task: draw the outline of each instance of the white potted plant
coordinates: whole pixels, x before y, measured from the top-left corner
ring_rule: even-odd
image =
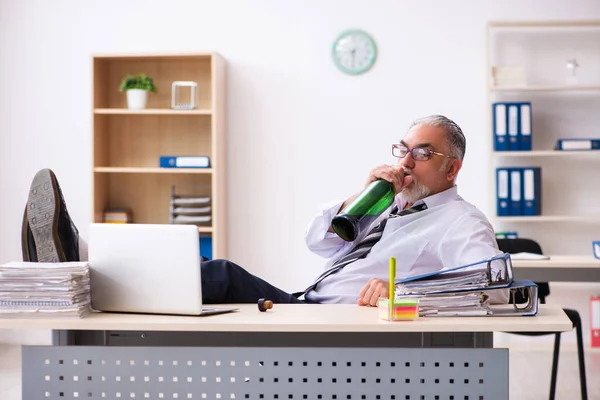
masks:
[[[127,95],[128,108],[134,110],[144,109],[146,106],[148,92],[156,93],[157,89],[152,78],[144,74],[140,74],[136,76],[127,75],[120,84],[120,92],[126,91]]]

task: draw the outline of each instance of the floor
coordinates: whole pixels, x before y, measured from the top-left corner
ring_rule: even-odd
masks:
[[[510,400],[525,400],[548,399],[552,353],[547,349],[523,349],[519,348],[510,350]],[[16,345],[0,345],[0,400],[21,400],[20,359],[20,347]],[[574,400],[580,398],[578,368],[576,351],[569,348],[561,351],[559,366],[556,399],[563,399]],[[586,354],[586,367],[588,382],[588,394],[590,400],[600,400],[600,351],[595,350]]]

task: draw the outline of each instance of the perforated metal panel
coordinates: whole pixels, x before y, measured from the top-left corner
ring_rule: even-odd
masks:
[[[22,355],[24,399],[156,399],[258,399],[413,400],[487,400],[508,398],[508,349],[420,349],[344,348],[256,348],[148,347],[54,346],[24,346]]]

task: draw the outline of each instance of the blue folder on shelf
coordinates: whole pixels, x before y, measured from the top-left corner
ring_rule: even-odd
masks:
[[[556,146],[556,150],[567,151],[592,150],[600,150],[600,139],[586,138],[573,138],[571,139],[558,139]]]
[[[510,188],[509,192],[510,200],[509,211],[509,215],[514,216],[519,216],[523,215],[522,193],[523,189],[522,168],[509,168],[510,178]]]
[[[523,215],[530,216],[541,215],[541,204],[542,196],[541,187],[542,183],[541,176],[542,172],[540,167],[527,167],[522,169],[522,175],[523,184],[522,182],[523,192],[522,198],[523,208]]]
[[[516,151],[520,150],[520,137],[519,133],[520,129],[519,112],[520,105],[516,103],[508,103],[507,106],[507,112],[508,142],[508,151]]]
[[[532,150],[532,123],[531,102],[523,102],[519,104],[519,150],[524,151],[528,151]]]
[[[497,209],[497,216],[510,216],[510,174],[508,168],[496,168],[496,187]]]
[[[505,103],[494,103],[492,112],[493,120],[494,148],[495,151],[508,151],[507,128],[507,108]]]
[[[164,168],[210,168],[210,158],[207,156],[160,156],[159,161],[159,167]]]

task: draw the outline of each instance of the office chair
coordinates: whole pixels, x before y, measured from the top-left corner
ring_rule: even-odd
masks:
[[[578,356],[580,379],[581,395],[583,400],[588,400],[583,346],[581,317],[576,310],[568,309],[562,309],[571,321],[576,331]],[[530,239],[520,238],[515,239],[497,239],[498,246],[500,250],[506,253],[513,253],[526,252],[538,254],[543,254],[541,247],[536,241]],[[561,332],[510,332],[508,333],[532,336],[538,336],[550,334],[555,334],[550,392],[550,400],[554,400],[555,396],[557,373],[558,362],[560,346]],[[538,286],[538,296],[540,303],[544,304],[546,296],[550,294],[549,284],[546,282],[535,282]],[[514,299],[509,299],[518,303],[528,301],[520,293]]]

